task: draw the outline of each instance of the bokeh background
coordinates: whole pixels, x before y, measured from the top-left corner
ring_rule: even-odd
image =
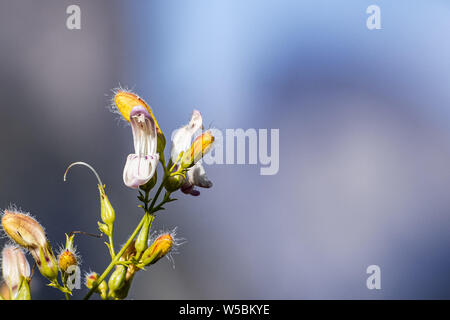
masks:
[[[280,129],[280,170],[276,176],[260,176],[260,165],[207,165],[208,176],[215,184],[198,198],[182,195],[154,220],[156,229],[178,227],[179,236],[188,239],[175,257],[175,268],[165,259],[135,278],[129,299],[450,299],[450,72],[450,3],[446,1],[319,0],[133,1],[3,0],[0,5],[0,206],[6,208],[13,203],[36,216],[45,227],[53,247],[63,243],[65,233],[77,229],[95,233],[100,210],[95,178],[86,168],[73,168],[66,183],[62,179],[66,166],[73,161],[86,161],[96,168],[107,185],[107,193],[117,213],[116,246],[123,242],[141,217],[134,191],[123,186],[122,172],[126,157],[132,150],[131,129],[107,109],[112,89],[120,84],[134,89],[150,103],[161,126],[167,133],[187,122],[193,107],[202,111],[206,125],[223,130],[230,128]],[[109,256],[102,240],[81,236],[75,238],[83,258],[82,271],[103,271]],[[32,282],[33,296],[40,299],[62,299],[61,293],[47,286],[39,274]],[[81,6],[81,30],[66,29],[66,8],[73,3]],[[382,30],[366,29],[366,8],[372,4],[380,5]],[[366,289],[366,267],[373,264],[381,266],[381,290]],[[86,289],[76,291],[75,298],[85,295]]]

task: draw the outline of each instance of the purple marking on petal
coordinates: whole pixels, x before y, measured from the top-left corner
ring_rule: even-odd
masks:
[[[140,114],[144,114],[145,117],[151,119],[152,119],[150,114],[146,108],[140,105],[136,105],[138,106],[133,107],[131,111],[130,112],[130,118],[132,118],[132,117]]]

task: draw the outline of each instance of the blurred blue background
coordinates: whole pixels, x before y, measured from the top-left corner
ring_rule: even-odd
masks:
[[[166,259],[136,276],[129,299],[450,299],[450,40],[450,3],[446,1],[363,1],[234,0],[222,1],[117,1],[5,0],[0,5],[0,149],[0,206],[6,208],[12,203],[32,213],[43,224],[54,247],[64,242],[64,233],[77,230],[95,233],[100,210],[95,178],[87,169],[73,168],[65,184],[62,178],[66,166],[74,161],[87,161],[99,171],[117,215],[117,245],[124,242],[141,217],[134,191],[123,186],[122,172],[126,157],[132,150],[131,129],[107,110],[112,89],[120,84],[132,88],[149,102],[166,135],[187,122],[193,107],[201,110],[206,125],[223,130],[227,128],[280,129],[280,171],[274,176],[260,176],[260,165],[212,165],[205,168],[214,185],[196,198],[181,194],[154,220],[156,229],[178,227],[179,236],[188,239],[175,257],[175,270]],[[108,254],[102,240],[81,236],[75,238],[83,258],[82,271],[102,271],[108,264]],[[32,284],[34,298],[61,299],[61,294],[46,286],[43,278],[37,275]],[[82,13],[81,31],[66,29],[66,7],[78,3]],[[373,263],[381,267],[381,290],[366,289],[366,268]],[[374,3],[381,7],[381,30],[366,29],[366,8]],[[86,293],[85,289],[75,292],[77,298]]]

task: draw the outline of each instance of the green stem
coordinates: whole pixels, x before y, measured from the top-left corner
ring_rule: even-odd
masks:
[[[109,247],[110,251],[111,257],[113,260],[115,256],[115,253],[113,241],[113,229],[112,229],[109,236]],[[111,227],[112,228],[113,228],[112,224]]]
[[[148,210],[148,212],[153,213],[153,208],[161,192],[164,187],[165,183],[167,179],[167,175],[163,180],[158,189],[152,201]]]
[[[160,209],[162,205],[167,201],[166,197],[155,209],[154,206],[161,192],[164,187],[165,183],[168,178],[168,176],[165,171],[165,176],[158,189],[149,207],[145,203],[145,209],[146,213],[141,220],[139,224],[134,231],[122,248],[114,257],[109,265],[98,279],[93,285],[93,286],[89,291],[84,298],[84,300],[88,300],[95,291],[99,285],[107,276],[112,270],[119,260],[125,251],[130,245],[142,227],[146,220],[146,215],[149,214],[153,216],[152,213]],[[153,222],[153,217],[150,221]]]
[[[90,297],[95,291],[99,285],[106,277],[111,271],[115,265],[116,265],[120,258],[132,242],[142,227],[145,220],[145,216],[143,216],[143,217],[138,225],[128,240],[124,245],[117,255],[116,254],[109,265],[105,270],[103,273],[93,285],[93,286],[83,299],[87,301]]]

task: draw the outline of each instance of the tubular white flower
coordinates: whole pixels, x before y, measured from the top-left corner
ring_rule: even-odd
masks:
[[[27,260],[23,251],[19,247],[8,245],[2,250],[2,271],[3,277],[7,285],[15,297],[18,289],[21,282],[23,278],[29,278],[31,273],[29,264]]]
[[[149,181],[155,173],[159,159],[159,155],[157,152],[157,135],[155,122],[145,107],[141,106],[135,106],[130,113],[130,121],[132,129],[135,153],[128,156],[124,169],[123,178],[125,185],[135,189]]]
[[[202,129],[202,118],[201,114],[198,110],[194,110],[189,123],[177,130],[174,134],[172,140],[171,159],[174,164],[176,162],[181,152],[186,152],[190,150],[194,136],[198,130]],[[182,192],[196,196],[197,196],[201,193],[197,190],[193,188],[196,186],[207,188],[212,187],[212,182],[207,178],[205,170],[201,163],[197,162],[194,166],[188,169],[186,178],[181,188]]]
[[[171,158],[172,162],[175,163],[180,153],[186,151],[191,147],[192,139],[195,133],[202,128],[202,118],[201,113],[197,110],[193,110],[191,118],[188,124],[178,129],[174,134],[172,139]]]
[[[193,187],[197,186],[204,188],[211,188],[214,184],[207,178],[205,169],[199,161],[194,166],[189,169],[187,173],[187,178],[181,189],[182,193],[190,194],[194,196],[197,196],[201,193]]]

